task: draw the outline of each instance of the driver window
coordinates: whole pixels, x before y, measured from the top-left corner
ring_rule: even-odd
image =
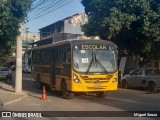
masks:
[[[138,75],[139,71],[139,69],[136,70],[131,73],[134,75]]]
[[[143,71],[142,69],[138,69],[134,71],[131,73],[134,75],[142,75]]]

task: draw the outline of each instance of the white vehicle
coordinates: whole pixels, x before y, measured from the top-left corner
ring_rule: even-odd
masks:
[[[134,88],[138,88],[143,87],[141,88],[146,88],[151,92],[156,92],[159,88],[160,90],[160,69],[152,68],[140,68],[135,70],[134,70],[128,74],[122,77],[120,82],[122,87],[125,88],[133,87]]]

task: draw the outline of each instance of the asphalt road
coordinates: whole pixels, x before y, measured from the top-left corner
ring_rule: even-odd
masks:
[[[51,90],[47,89],[47,100],[43,100],[41,99],[42,95],[42,91],[39,87],[38,83],[33,80],[31,76],[31,74],[23,74],[23,91],[27,93],[29,97],[27,97],[21,101],[20,102],[9,105],[3,107],[3,111],[5,110],[10,111],[99,111],[125,111],[129,113],[131,111],[159,111],[160,109],[160,93],[151,94],[147,91],[145,90],[131,89],[123,89],[119,88],[118,91],[114,91],[108,92],[106,97],[104,98],[97,98],[95,94],[91,94],[87,95],[86,94],[79,96],[75,96],[73,99],[69,100],[64,99],[55,95]],[[83,119],[80,117],[73,116],[63,118],[61,114],[62,113],[57,113],[60,114],[60,118],[55,118],[58,119],[66,119],[64,120],[73,119]],[[83,116],[84,116],[83,120],[84,119],[88,120],[92,118],[89,117],[85,118],[85,117],[86,115],[81,112],[79,113]],[[107,112],[103,114],[115,114],[115,116],[118,116],[116,112],[108,113]],[[96,112],[90,113],[95,115],[92,116],[95,116],[93,119],[97,120],[96,116]],[[117,118],[110,117],[109,119],[120,119],[119,117]],[[149,119],[159,119],[155,117],[150,117],[152,118],[146,118]],[[135,120],[135,117],[128,118],[132,120]],[[140,118],[136,117],[136,119],[142,119],[142,117]],[[107,119],[102,117],[101,117],[100,119]],[[126,116],[125,119],[128,119]],[[69,113],[72,114],[74,113]]]

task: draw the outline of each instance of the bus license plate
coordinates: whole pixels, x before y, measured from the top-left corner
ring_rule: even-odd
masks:
[[[101,86],[101,84],[97,83],[95,84],[94,85],[95,88],[100,88]]]

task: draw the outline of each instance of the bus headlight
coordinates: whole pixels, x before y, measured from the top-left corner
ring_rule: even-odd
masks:
[[[74,82],[79,83],[80,83],[80,81],[77,75],[75,74],[73,74],[73,76]]]
[[[77,78],[77,77],[74,73],[73,77],[75,81]]]
[[[112,82],[117,82],[118,78],[119,77],[115,76]]]

